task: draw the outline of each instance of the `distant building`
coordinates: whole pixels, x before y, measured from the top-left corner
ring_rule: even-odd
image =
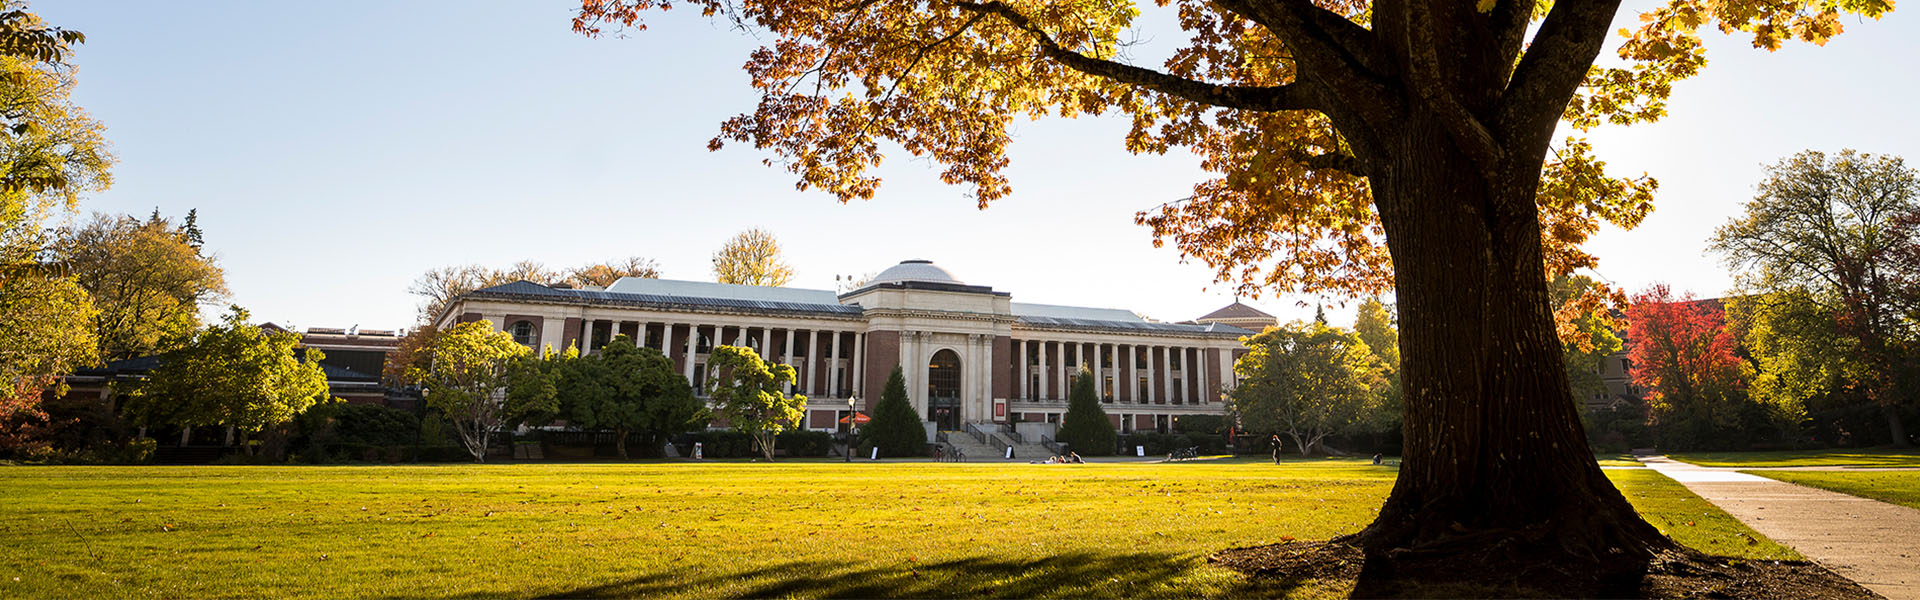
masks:
[[[309,327],[301,336],[301,346],[320,350],[323,356],[320,363],[327,374],[331,393],[335,397],[350,403],[379,404],[408,409],[415,409],[409,396],[393,394],[381,383],[382,375],[388,354],[397,349],[399,337],[394,330],[376,330]],[[261,327],[287,331],[282,327],[269,323]]]
[[[1232,304],[1193,320],[1197,324],[1224,324],[1258,333],[1270,327],[1278,327],[1280,323],[1278,317],[1264,312],[1235,300]]]
[[[915,412],[944,430],[957,430],[970,423],[1056,422],[1064,415],[1069,381],[1083,367],[1094,373],[1109,416],[1120,430],[1166,430],[1179,414],[1222,414],[1221,393],[1233,383],[1232,362],[1244,350],[1237,339],[1255,332],[1225,323],[1165,323],[1149,321],[1128,310],[1016,303],[1009,293],[963,282],[927,260],[908,260],[887,269],[862,288],[845,292],[625,277],[603,290],[564,289],[522,281],[470,292],[453,300],[435,322],[440,328],[484,319],[533,349],[598,351],[615,333],[664,352],[698,390],[707,379],[706,359],[715,345],[754,347],[768,361],[796,365],[799,381],[796,391],[810,396],[807,428],[832,429],[855,397],[857,410],[866,410],[879,395],[891,370],[902,365]]]

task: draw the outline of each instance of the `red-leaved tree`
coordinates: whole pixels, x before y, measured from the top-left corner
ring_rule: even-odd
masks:
[[[1667,284],[1655,284],[1633,296],[1627,310],[1630,374],[1635,383],[1645,388],[1652,420],[1663,429],[1663,440],[1674,434],[1685,440],[1697,441],[1698,434],[1713,428],[1736,425],[1736,399],[1743,387],[1740,358],[1735,354],[1736,338],[1728,327],[1724,312],[1717,299],[1698,300],[1690,293],[1676,299]]]

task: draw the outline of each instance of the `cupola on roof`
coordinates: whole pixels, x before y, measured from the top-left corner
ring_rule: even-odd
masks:
[[[965,285],[946,270],[928,260],[914,259],[904,261],[881,272],[872,279],[871,284],[907,282],[933,282]]]

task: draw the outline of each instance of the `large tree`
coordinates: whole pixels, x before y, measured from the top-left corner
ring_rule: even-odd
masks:
[[[628,458],[626,439],[631,432],[643,432],[657,435],[684,431],[690,428],[702,409],[685,377],[676,371],[671,360],[658,350],[650,348],[636,348],[626,336],[620,334],[594,355],[554,359],[553,380],[560,402],[560,415],[573,425],[588,429],[606,429],[614,432],[617,452],[622,459]]]
[[[93,323],[104,361],[151,355],[167,349],[162,342],[198,327],[201,305],[224,298],[227,292],[223,272],[195,241],[198,229],[156,214],[144,220],[125,215],[95,214],[91,221],[64,229],[55,250],[63,265],[92,296],[99,311]]]
[[[1645,388],[1652,421],[1661,429],[1663,442],[1684,448],[1701,446],[1717,430],[1739,429],[1745,384],[1741,359],[1736,355],[1737,337],[1728,326],[1720,301],[1695,299],[1691,294],[1675,296],[1667,285],[1657,284],[1634,296],[1626,313],[1632,379]]]
[[[551,415],[556,407],[555,386],[529,348],[514,341],[511,335],[497,330],[486,320],[457,325],[436,333],[431,339],[429,367],[411,377],[421,383],[428,407],[445,414],[476,462],[483,462],[492,437],[505,428],[540,419],[530,417]]]
[[[235,305],[220,322],[188,334],[169,344],[172,348],[145,380],[131,385],[125,412],[141,425],[175,424],[185,427],[221,425],[240,432],[243,447],[252,455],[253,447],[245,442],[247,436],[293,419],[313,405],[330,399],[327,379],[319,363],[325,356],[317,349],[301,347],[299,334],[280,330],[270,331],[249,323],[248,312]]]
[[[1920,173],[1905,166],[1900,158],[1843,151],[1830,159],[1821,152],[1805,151],[1771,166],[1755,198],[1745,204],[1745,213],[1718,229],[1711,247],[1742,273],[1741,284],[1757,293],[1786,293],[1817,305],[1835,318],[1835,332],[1852,342],[1845,347],[1862,368],[1862,389],[1882,409],[1894,445],[1911,446],[1901,418],[1902,408],[1913,401],[1901,385],[1909,351],[1920,347],[1920,323],[1900,309],[1901,287],[1917,275],[1900,272],[1899,246],[1910,243],[1899,226],[1903,218],[1920,210]]]
[[[1582,401],[1608,393],[1602,374],[1605,359],[1623,348],[1623,343],[1614,330],[1622,326],[1613,315],[1614,307],[1625,303],[1622,295],[1589,277],[1580,275],[1561,275],[1554,278],[1550,285],[1553,301],[1553,307],[1564,356],[1564,365],[1575,400]]]
[[[1327,435],[1354,431],[1383,422],[1388,399],[1382,390],[1391,387],[1386,378],[1388,367],[1367,345],[1357,333],[1317,322],[1293,323],[1269,329],[1247,340],[1249,351],[1236,361],[1235,372],[1242,380],[1229,394],[1230,412],[1249,431],[1286,433],[1303,456],[1311,455]]]
[[[48,250],[48,219],[72,211],[83,194],[104,191],[111,183],[112,156],[101,125],[72,103],[71,94],[77,79],[66,60],[74,45],[84,40],[79,32],[51,27],[17,3],[0,4],[0,449],[38,442],[39,431],[50,423],[39,405],[45,391],[58,387],[61,376],[97,360],[97,343],[90,324],[96,312],[91,299]]]
[[[1400,319],[1405,395],[1404,462],[1393,491],[1373,524],[1349,541],[1364,547],[1374,570],[1414,578],[1472,577],[1463,560],[1570,593],[1638,580],[1651,555],[1677,547],[1633,511],[1589,454],[1561,363],[1545,275],[1593,264],[1577,247],[1604,221],[1631,227],[1650,207],[1652,180],[1609,177],[1583,137],[1555,134],[1562,121],[1575,130],[1658,119],[1674,81],[1696,74],[1706,61],[1698,30],[1711,24],[1771,49],[1790,39],[1821,42],[1838,32],[1841,13],[1877,16],[1892,8],[1888,1],[1669,0],[1652,7],[1620,48],[1622,67],[1593,67],[1621,4],[1616,0],[1537,2],[1530,0],[1167,0],[1189,38],[1159,70],[1118,59],[1139,8],[1132,2],[1063,3],[1028,0],[933,0],[919,3],[870,0],[690,0],[700,10],[772,39],[745,66],[762,99],[753,112],[725,121],[710,148],[733,140],[768,150],[808,187],[848,200],[873,197],[885,141],[944,167],[942,180],[967,187],[982,205],[1009,195],[1007,148],[1014,119],[1121,111],[1133,119],[1125,147],[1134,152],[1194,151],[1215,178],[1196,184],[1192,197],[1138,217],[1166,239],[1244,287],[1369,292],[1393,286]],[[583,0],[574,29],[587,34],[638,25],[642,12],[677,4],[660,0]]]
[[[763,286],[786,286],[794,275],[793,268],[782,259],[779,243],[771,232],[757,228],[742,232],[729,239],[712,257],[712,268],[715,279],[718,283]]]
[[[751,347],[717,346],[710,355],[707,368],[711,375],[707,390],[713,409],[735,430],[749,434],[765,458],[770,461],[774,459],[776,438],[785,429],[799,427],[806,413],[807,396],[783,392],[782,385],[795,383],[795,369],[790,365],[766,363]]]

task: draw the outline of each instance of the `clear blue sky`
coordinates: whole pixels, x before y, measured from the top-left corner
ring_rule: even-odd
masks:
[[[501,266],[525,258],[560,267],[631,255],[656,258],[669,278],[708,280],[710,252],[735,232],[761,226],[777,233],[798,273],[796,286],[831,289],[834,275],[874,272],[905,258],[933,259],[966,281],[1012,292],[1017,301],[1129,308],[1160,319],[1190,319],[1232,301],[1201,264],[1182,264],[1175,250],[1152,248],[1148,231],[1131,223],[1134,212],[1185,196],[1201,175],[1190,156],[1136,157],[1122,151],[1123,120],[1099,119],[1021,123],[1013,153],[1014,196],[982,211],[923,162],[891,155],[880,196],[844,206],[824,194],[795,192],[792,177],[750,148],[704,149],[722,119],[750,109],[756,99],[739,67],[762,40],[707,22],[690,9],[647,16],[653,28],[627,38],[586,39],[568,31],[573,2],[440,1],[378,2],[41,2],[31,7],[53,24],[85,31],[90,41],[78,51],[78,102],[106,124],[120,160],[113,189],[85,200],[81,211],[182,214],[194,207],[238,302],[259,319],[304,326],[406,327],[417,303],[404,289],[425,269],[464,262]],[[1654,214],[1635,232],[1605,231],[1595,242],[1603,276],[1634,289],[1657,280],[1706,295],[1719,294],[1731,281],[1703,243],[1750,195],[1764,165],[1803,149],[1856,149],[1920,159],[1920,129],[1911,106],[1920,95],[1920,18],[1897,12],[1878,22],[1855,23],[1824,48],[1795,45],[1771,54],[1716,35],[1706,72],[1677,89],[1666,121],[1596,135],[1601,152],[1617,173],[1650,172],[1663,182]],[[1152,66],[1182,38],[1149,9],[1139,60]],[[1269,295],[1251,303],[1287,317],[1311,315],[1297,297]],[[1620,26],[1633,24],[1640,2],[1624,10]]]

